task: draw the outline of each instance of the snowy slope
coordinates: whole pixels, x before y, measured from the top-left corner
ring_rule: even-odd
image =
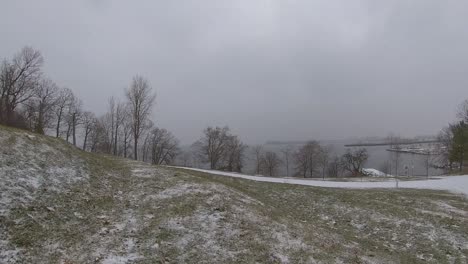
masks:
[[[255,176],[219,171],[190,168],[183,168],[186,169],[224,176],[234,177],[264,182],[284,183],[311,186],[337,188],[353,188],[358,189],[381,188],[397,188],[397,183],[392,181],[382,182],[348,182],[326,181],[307,179],[276,178],[272,177]],[[468,195],[468,175],[462,176],[453,176],[434,178],[428,180],[408,181],[398,181],[398,188],[432,189],[435,190],[445,190],[457,193]]]
[[[79,151],[63,141],[55,138],[41,136],[25,131],[1,127],[0,129],[0,216],[8,214],[11,208],[19,206],[24,207],[41,195],[46,191],[55,191],[59,192],[66,189],[68,185],[87,179],[88,175],[83,160],[79,155]]]
[[[250,180],[238,180],[161,167],[134,161],[85,153],[60,140],[0,127],[0,263],[278,263],[466,263],[468,248],[468,200],[461,196],[438,192],[422,192],[416,196],[413,191],[390,192],[380,189],[364,191],[315,188],[278,184],[259,183],[251,180],[281,182],[309,185],[325,185],[329,187],[364,188],[361,182],[325,182],[310,180],[258,177],[229,173],[206,171]],[[392,183],[373,182],[373,188]],[[446,182],[463,188],[464,182]],[[443,187],[444,180],[439,180],[439,186]]]

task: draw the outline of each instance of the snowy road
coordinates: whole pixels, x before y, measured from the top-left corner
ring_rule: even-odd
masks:
[[[263,182],[268,182],[292,184],[312,186],[322,187],[341,188],[367,189],[372,188],[396,188],[396,181],[376,182],[341,182],[333,181],[309,180],[298,179],[255,176],[219,171],[190,168],[178,167],[180,168],[203,172],[217,175],[233,177],[246,179]],[[464,194],[468,197],[468,175],[462,176],[450,176],[430,179],[428,180],[406,181],[398,181],[398,187],[401,188],[429,189],[438,190],[446,190],[451,192]]]

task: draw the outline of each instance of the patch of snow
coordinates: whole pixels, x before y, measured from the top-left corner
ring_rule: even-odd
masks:
[[[202,210],[197,210],[193,216],[180,218],[179,217],[168,220],[163,226],[171,231],[177,238],[174,245],[183,251],[190,245],[196,245],[195,249],[202,250],[215,262],[215,260],[221,257],[235,258],[235,252],[230,251],[221,245],[223,243],[232,239],[234,235],[240,232],[230,224],[224,221],[224,213],[216,211]],[[184,255],[179,256],[179,261],[184,263],[191,253],[186,251]],[[193,229],[194,224],[197,228]]]
[[[132,176],[136,177],[145,178],[149,178],[154,176],[154,168],[150,166],[145,166],[147,167],[141,166],[137,166],[136,168],[132,169]]]
[[[34,200],[40,198],[41,192],[46,191],[53,191],[60,192],[69,188],[69,184],[87,179],[88,175],[83,161],[79,155],[74,155],[66,144],[60,143],[54,144],[42,137],[21,132],[12,132],[0,129],[0,218],[10,218],[10,212],[13,208],[26,207]],[[16,263],[15,257],[20,251],[10,247],[9,241],[10,239],[3,230],[0,230],[0,263]],[[50,212],[57,210],[52,206],[47,206],[46,209]],[[27,216],[39,223],[40,222],[28,213]],[[22,221],[20,218],[13,220],[16,222]],[[47,245],[46,248],[55,245]],[[30,142],[34,139],[34,143]]]
[[[25,206],[31,201],[35,199],[36,191],[42,188],[55,191],[61,191],[69,184],[89,178],[83,167],[83,162],[79,157],[69,158],[63,154],[70,150],[65,150],[61,153],[61,145],[57,144],[56,148],[52,148],[49,143],[45,142],[35,136],[27,134],[24,138],[15,133],[0,131],[0,142],[14,136],[14,141],[6,146],[0,153],[0,215],[5,215],[9,213],[10,209],[16,206]],[[37,143],[32,144],[26,139],[30,136],[37,139]]]
[[[391,176],[381,171],[371,168],[365,168],[361,170],[363,171],[363,173],[368,176],[378,177],[382,177]]]
[[[468,212],[454,207],[446,203],[441,201],[436,201],[438,202],[433,202],[437,205],[442,209],[449,212],[458,214],[463,215],[467,217],[468,217]],[[467,187],[468,189],[468,186]]]
[[[166,189],[156,194],[151,195],[147,195],[145,199],[150,199],[148,200],[154,199],[158,200],[163,199],[167,199],[174,198],[189,194],[207,194],[211,193],[211,190],[200,184],[186,183],[182,184],[179,184],[172,187]]]
[[[138,254],[134,253],[123,256],[111,255],[110,255],[103,259],[102,264],[126,264],[137,260],[143,257]]]
[[[18,259],[17,259],[20,252],[20,250],[16,248],[15,249],[11,248],[7,240],[2,240],[0,237],[0,263],[17,263]]]

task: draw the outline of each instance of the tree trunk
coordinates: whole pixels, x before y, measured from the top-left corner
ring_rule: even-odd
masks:
[[[43,135],[44,133],[44,123],[43,119],[44,113],[42,104],[39,108],[39,113],[38,118],[35,129],[37,131],[35,132]]]
[[[134,160],[138,160],[138,152],[137,154],[138,146],[138,140],[136,136],[134,139]]]
[[[66,136],[66,141],[69,142],[69,138],[71,133],[71,127],[68,121],[68,126]]]
[[[127,137],[128,136],[124,135],[124,139],[125,137],[124,142],[124,158],[127,158]]]
[[[56,137],[58,138],[60,134],[60,128],[62,113],[62,111],[60,111],[58,116],[57,118],[56,133]]]
[[[87,139],[87,135],[85,135],[83,146],[82,150],[83,149],[85,152],[86,150],[86,145],[87,141],[86,143]]]
[[[114,135],[114,153],[113,153],[115,157],[117,154],[117,150],[118,134],[118,126],[116,123],[116,127]]]
[[[88,134],[88,128],[85,128],[85,135],[83,145],[83,150],[86,151],[86,145],[88,136],[89,132]]]
[[[73,113],[72,123],[73,129],[72,131],[73,135],[72,134],[73,138],[73,145],[76,146],[76,113]]]

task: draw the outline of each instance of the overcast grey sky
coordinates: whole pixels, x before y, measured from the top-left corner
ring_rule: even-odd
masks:
[[[384,136],[391,132],[407,136],[434,134],[455,117],[456,105],[468,96],[468,1],[432,0],[361,1],[355,0],[330,1],[294,0],[131,1],[101,0],[66,1],[60,0],[22,1],[0,0],[0,57],[10,57],[22,47],[28,45],[40,50],[46,59],[45,72],[61,86],[68,86],[81,98],[88,109],[103,113],[108,96],[120,96],[135,74],[144,75],[156,90],[158,95],[154,118],[157,124],[170,130],[186,144],[200,137],[201,130],[208,125],[228,125],[248,143],[277,140],[327,139],[369,136]]]

